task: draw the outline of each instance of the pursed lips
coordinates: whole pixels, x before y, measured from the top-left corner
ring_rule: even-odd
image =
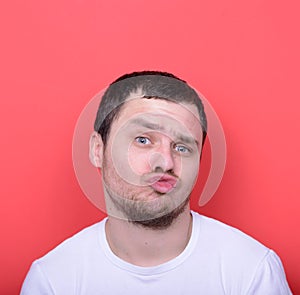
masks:
[[[160,192],[161,193],[167,193],[171,191],[175,186],[176,188],[177,180],[175,177],[165,174],[161,174],[159,175],[155,175],[147,179],[147,183],[156,191]]]

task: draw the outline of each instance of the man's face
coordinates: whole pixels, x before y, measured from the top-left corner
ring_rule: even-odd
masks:
[[[141,222],[158,218],[175,212],[181,205],[185,203],[191,192],[197,177],[202,143],[202,131],[196,106],[186,104],[182,105],[164,100],[158,99],[144,99],[138,98],[126,102],[117,118],[112,124],[109,136],[103,157],[102,173],[106,196],[108,214],[136,222]]]

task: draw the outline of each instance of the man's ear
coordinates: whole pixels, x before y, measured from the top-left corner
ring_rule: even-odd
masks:
[[[104,148],[103,146],[103,142],[100,134],[94,131],[91,135],[90,137],[89,146],[89,157],[91,162],[95,167],[100,168],[102,167],[103,157]]]

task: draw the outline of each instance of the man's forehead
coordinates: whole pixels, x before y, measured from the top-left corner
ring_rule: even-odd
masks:
[[[197,145],[202,142],[203,133],[196,106],[195,109],[196,117],[189,107],[179,104],[159,99],[149,99],[137,98],[127,102],[123,107],[117,119],[113,124],[113,134],[120,132],[139,132],[141,133],[151,131],[151,132],[158,131],[166,135],[174,140],[183,142],[189,144],[195,144]]]
[[[189,103],[185,103],[174,101],[173,100],[159,97],[143,97],[141,93],[137,92],[131,94],[126,100],[122,109],[124,114],[127,115],[134,112],[138,112],[142,114],[145,113],[162,112],[160,111],[169,113],[174,116],[182,116],[188,114],[187,118],[194,119],[198,120],[200,123],[199,113],[196,105]]]

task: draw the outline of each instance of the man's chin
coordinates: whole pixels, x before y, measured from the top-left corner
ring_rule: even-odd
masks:
[[[139,194],[137,199],[127,199],[116,195],[107,190],[106,191],[107,215],[126,220],[133,224],[145,227],[151,229],[164,229],[169,227],[173,222],[185,209],[189,201],[189,196],[181,203],[177,201],[177,205],[173,194],[164,194],[153,190],[143,195]]]
[[[158,214],[154,217],[151,218],[149,215],[148,218],[144,218],[139,220],[140,219],[129,219],[129,221],[136,225],[155,230],[162,230],[167,228],[171,226],[172,224],[184,211],[189,202],[189,198],[187,198],[182,204],[170,212]]]

